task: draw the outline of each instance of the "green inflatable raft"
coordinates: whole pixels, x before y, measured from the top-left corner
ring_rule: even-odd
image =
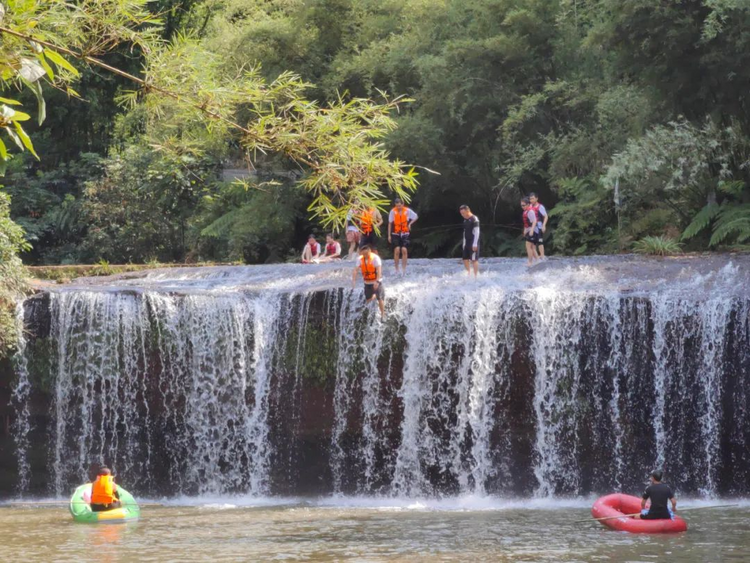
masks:
[[[69,508],[75,522],[90,523],[121,523],[136,520],[140,517],[140,508],[132,495],[118,484],[117,489],[122,507],[108,510],[103,512],[93,512],[88,501],[91,495],[92,484],[88,483],[78,487],[73,494],[71,498]]]

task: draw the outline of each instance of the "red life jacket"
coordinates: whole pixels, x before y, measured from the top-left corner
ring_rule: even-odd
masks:
[[[313,257],[317,256],[318,252],[318,243],[316,242],[312,244],[311,245],[308,241],[308,245],[310,246],[311,254]]]
[[[377,280],[377,269],[374,264],[372,257],[368,260],[363,254],[360,264],[362,275],[365,282],[373,282]]]
[[[403,234],[409,232],[408,209],[409,208],[403,207],[400,209],[396,207],[393,209],[394,213],[394,234]]]
[[[326,255],[331,255],[336,254],[336,244],[335,242],[326,245]]]

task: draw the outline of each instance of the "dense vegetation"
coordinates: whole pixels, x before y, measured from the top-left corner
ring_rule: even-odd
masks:
[[[552,212],[549,241],[555,253],[575,254],[637,250],[646,252],[743,247],[750,239],[750,4],[732,0],[162,0],[150,5],[163,22],[151,32],[172,45],[153,55],[140,48],[116,48],[105,61],[169,88],[190,93],[238,122],[278,128],[279,134],[255,145],[196,115],[195,108],[174,108],[174,101],[138,91],[126,79],[86,66],[76,87],[83,101],[51,90],[45,123],[27,125],[42,160],[27,153],[10,161],[4,182],[12,200],[12,218],[23,227],[33,248],[23,255],[31,263],[215,260],[269,261],[290,259],[310,229],[323,230],[319,218],[306,211],[319,193],[297,187],[342,180],[321,175],[300,158],[336,136],[317,122],[303,132],[276,124],[268,107],[280,89],[304,105],[302,87],[289,71],[306,81],[305,98],[344,109],[354,98],[370,98],[386,104],[399,95],[414,99],[375,135],[396,159],[422,166],[413,205],[421,217],[415,236],[417,256],[444,256],[456,252],[457,205],[468,202],[482,219],[485,255],[519,252],[519,195],[536,190]],[[243,185],[226,180],[222,170],[247,168],[250,161],[256,169]],[[28,88],[21,98],[25,107],[37,102]],[[293,135],[298,145],[293,150],[283,135]],[[241,101],[224,94],[227,89],[246,97]]]

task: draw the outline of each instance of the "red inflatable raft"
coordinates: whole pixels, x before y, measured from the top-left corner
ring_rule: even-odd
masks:
[[[610,518],[599,522],[611,529],[633,533],[672,533],[683,532],[687,530],[687,523],[676,514],[673,519],[645,520],[632,518],[624,515],[639,513],[641,509],[641,498],[623,494],[612,494],[599,498],[594,504],[591,510],[593,518]]]

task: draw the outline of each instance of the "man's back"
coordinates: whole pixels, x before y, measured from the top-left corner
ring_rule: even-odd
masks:
[[[670,486],[664,483],[655,483],[648,486],[643,493],[642,498],[651,500],[651,505],[648,514],[650,518],[670,518],[668,507],[668,501],[675,496]]]

